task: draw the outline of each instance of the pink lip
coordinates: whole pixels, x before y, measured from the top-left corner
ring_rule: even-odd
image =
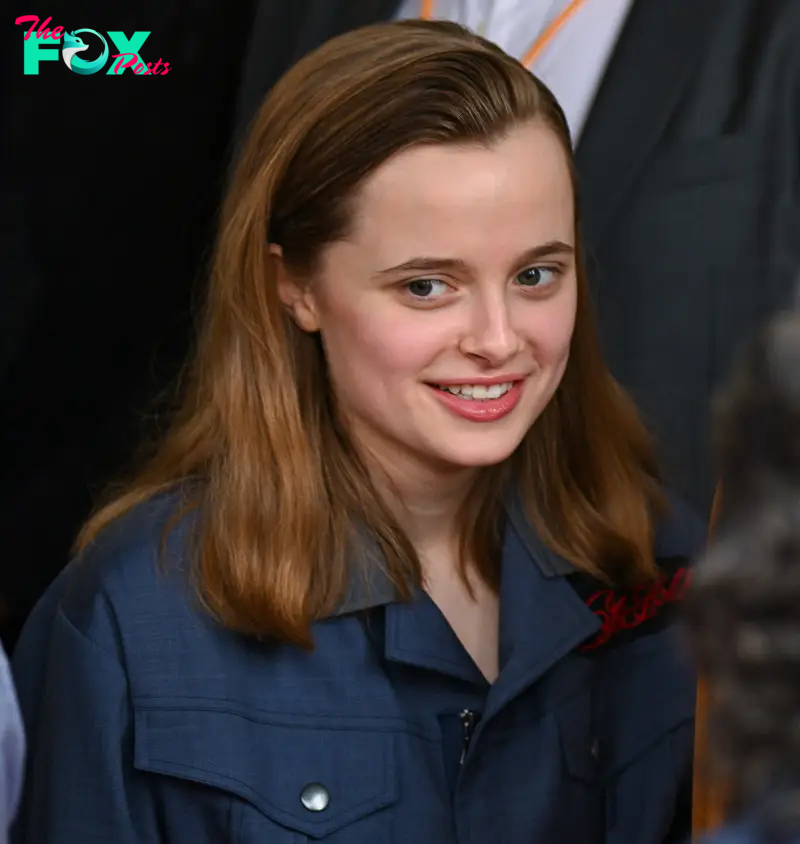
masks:
[[[438,399],[448,410],[465,419],[476,422],[491,422],[496,421],[511,413],[520,400],[523,382],[517,379],[511,389],[498,399],[475,400],[462,398],[447,391],[441,390],[436,387],[428,385]],[[488,384],[492,383],[507,383],[511,378],[503,381],[472,381],[468,383]]]

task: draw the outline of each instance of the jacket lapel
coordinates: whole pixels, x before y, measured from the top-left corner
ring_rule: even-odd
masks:
[[[702,55],[716,17],[724,13],[722,0],[636,0],[616,47],[576,151],[577,165],[581,186],[583,228],[592,249],[598,247],[624,197],[642,166],[660,138],[691,79],[692,73]]]

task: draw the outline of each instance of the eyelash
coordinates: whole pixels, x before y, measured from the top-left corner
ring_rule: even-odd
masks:
[[[543,289],[549,289],[564,273],[564,266],[551,266],[535,265],[524,269],[515,275],[515,280],[526,273],[534,271],[552,272],[554,277],[550,283],[531,286],[529,290],[533,291]],[[448,282],[435,278],[423,278],[425,277],[403,282],[402,286],[405,292],[417,303],[423,303],[429,301],[435,301],[442,297],[424,296],[418,296],[412,293],[409,288],[413,284],[417,284],[421,282],[441,283],[449,286]],[[519,285],[524,288],[526,285]]]

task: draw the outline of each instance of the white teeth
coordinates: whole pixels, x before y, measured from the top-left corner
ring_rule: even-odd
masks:
[[[447,391],[464,399],[477,400],[497,399],[510,390],[513,385],[510,381],[506,383],[496,384],[490,386],[480,385],[468,385],[470,384],[442,386],[440,389]]]

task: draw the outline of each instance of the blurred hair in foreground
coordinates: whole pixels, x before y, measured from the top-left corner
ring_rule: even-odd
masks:
[[[724,506],[711,548],[700,563],[685,609],[694,652],[711,690],[712,702],[709,725],[713,761],[731,789],[732,808],[735,813],[758,807],[757,816],[780,841],[783,833],[796,834],[800,826],[800,562],[800,313],[787,313],[773,319],[746,352],[716,407],[715,436],[724,493]]]

